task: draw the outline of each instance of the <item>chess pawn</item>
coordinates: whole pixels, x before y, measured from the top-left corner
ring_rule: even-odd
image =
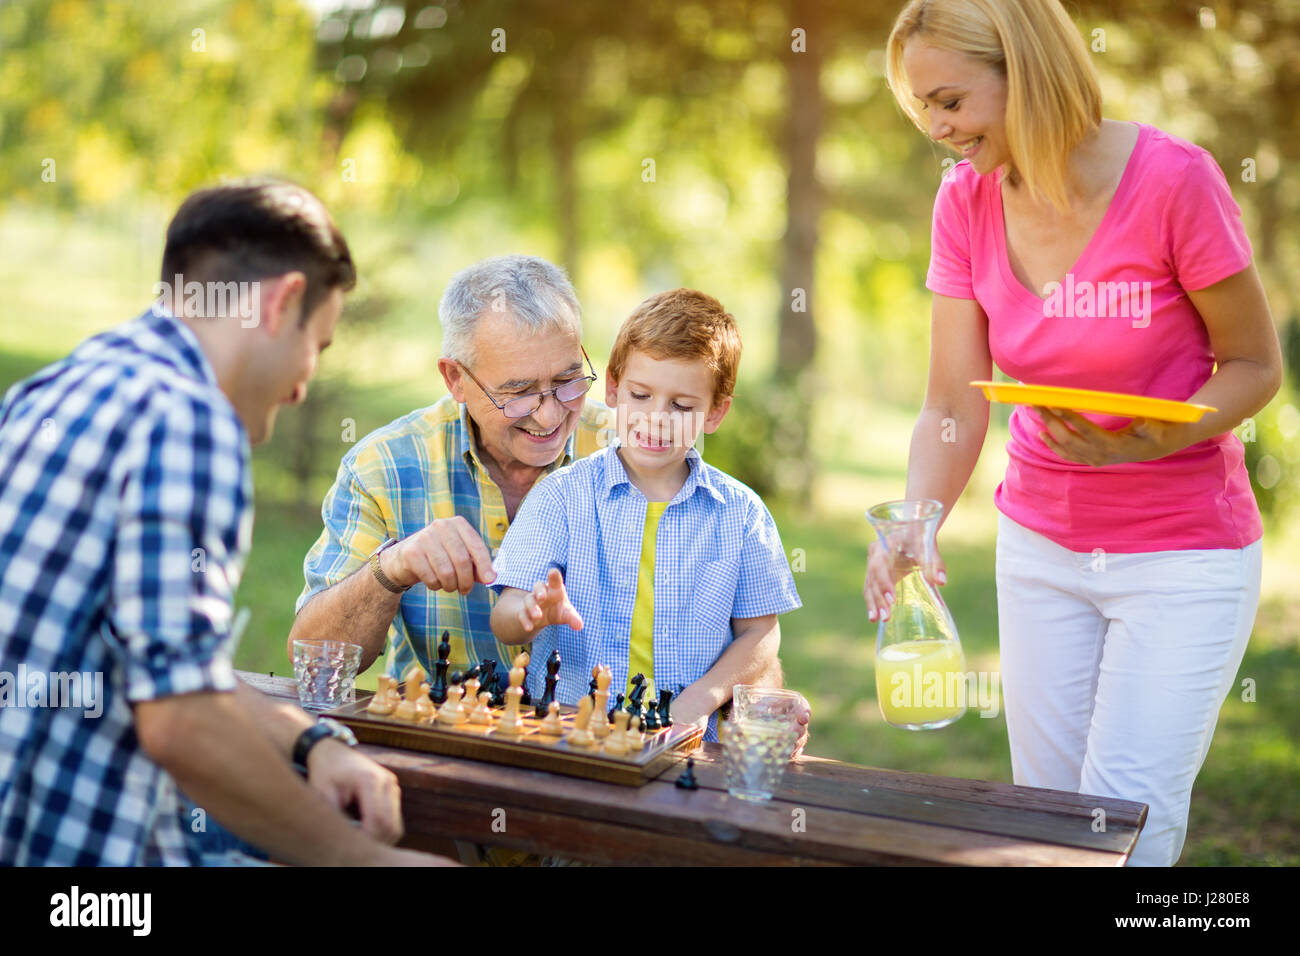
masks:
[[[580,700],[576,718],[567,740],[570,746],[582,748],[590,747],[595,741],[588,727],[593,710],[593,703],[590,697],[585,696]]]
[[[619,733],[616,729],[613,733],[609,733],[603,744],[603,751],[606,755],[618,757],[623,757],[628,755],[629,751],[625,733]]]
[[[625,736],[630,750],[634,753],[639,753],[642,747],[643,739],[640,729],[640,718],[635,715],[630,715],[629,727]]]
[[[617,756],[624,756],[629,753],[628,734],[628,727],[630,715],[624,710],[618,710],[614,716],[614,726],[608,738],[605,742],[605,752]]]
[[[661,726],[658,714],[658,702],[652,699],[647,705],[647,712],[644,727],[647,732],[657,732]]]
[[[423,670],[416,664],[407,672],[405,680],[405,696],[394,710],[393,717],[397,719],[413,723],[417,718],[417,703],[420,693],[420,687],[425,676]]]
[[[461,706],[465,709],[467,714],[474,709],[479,697],[480,683],[476,677],[470,676],[463,682],[463,695],[461,701]]]
[[[420,723],[429,723],[433,721],[435,714],[435,709],[430,696],[430,686],[426,681],[420,684],[420,695],[416,702],[416,721]]]
[[[438,722],[450,726],[455,726],[465,722],[466,716],[460,701],[465,690],[461,685],[453,684],[447,688],[447,699],[438,712]]]
[[[477,705],[469,716],[469,722],[476,725],[490,726],[492,722],[492,718],[489,705],[490,703],[491,695],[488,691],[483,691],[478,694],[478,700]]]
[[[549,737],[562,737],[563,727],[559,714],[560,706],[557,701],[553,701],[549,704],[547,716],[542,721],[538,729],[539,734]]]
[[[368,713],[379,716],[386,716],[392,714],[396,704],[389,695],[389,683],[391,679],[386,675],[379,675],[377,690],[369,702],[366,709]]]
[[[510,684],[505,693],[505,708],[497,727],[497,733],[513,736],[521,734],[525,726],[520,713],[520,705],[523,692],[522,685],[525,674],[525,670],[521,663],[526,664],[528,657],[525,651],[517,657],[509,675]]]

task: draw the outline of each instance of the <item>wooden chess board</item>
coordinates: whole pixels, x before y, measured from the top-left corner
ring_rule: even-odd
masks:
[[[570,745],[564,737],[544,736],[538,731],[541,721],[528,706],[520,709],[525,728],[519,735],[505,735],[496,731],[501,709],[493,708],[491,726],[466,723],[454,726],[437,723],[414,723],[366,712],[372,694],[358,690],[356,701],[330,711],[325,714],[348,726],[362,742],[485,761],[632,786],[644,785],[678,763],[675,757],[698,749],[704,729],[696,725],[680,725],[645,733],[640,750],[621,757],[603,753],[600,742],[585,748]],[[576,708],[565,706],[559,711],[566,737],[573,725]]]

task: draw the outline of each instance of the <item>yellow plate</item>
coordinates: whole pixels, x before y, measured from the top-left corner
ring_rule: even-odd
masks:
[[[982,388],[988,400],[1002,403],[1067,409],[1135,418],[1140,417],[1169,422],[1197,422],[1205,413],[1217,411],[1214,407],[1203,405],[1136,395],[1065,387],[1032,385],[1023,383],[984,381],[971,381],[970,385]]]

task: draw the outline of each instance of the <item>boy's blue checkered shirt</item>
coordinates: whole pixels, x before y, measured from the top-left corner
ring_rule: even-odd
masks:
[[[507,532],[495,563],[495,591],[508,587],[529,590],[555,566],[563,573],[569,598],[585,623],[581,632],[562,625],[543,628],[533,641],[527,688],[535,698],[541,695],[547,657],[558,648],[562,661],[557,699],[573,705],[588,692],[592,667],[600,663],[611,668],[613,689],[626,687],[631,625],[648,500],[631,482],[614,447],[600,451],[544,478],[529,492]],[[731,620],[784,613],[801,606],[775,522],[760,498],[750,488],[704,462],[693,448],[687,454],[688,477],[659,520],[654,567],[653,657],[656,692],[665,689],[677,694],[707,673],[733,638]],[[705,738],[716,740],[716,713]]]
[[[236,685],[228,642],[233,599],[251,539],[251,476],[247,435],[191,331],[170,315],[149,313],[83,343],[70,356],[11,388],[0,407],[0,863],[98,865],[200,862],[181,828],[173,780],[144,754],[136,735],[131,704],[195,691],[233,691]],[[102,674],[102,700],[53,703],[50,676]]]

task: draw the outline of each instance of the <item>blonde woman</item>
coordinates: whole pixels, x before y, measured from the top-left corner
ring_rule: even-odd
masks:
[[[907,497],[939,499],[949,514],[974,469],[987,430],[988,404],[969,381],[990,378],[992,362],[1017,380],[1199,402],[1219,409],[1191,425],[1017,406],[1011,414],[1008,471],[995,493],[1001,670],[1014,779],[1019,784],[1120,797],[1151,805],[1130,864],[1171,866],[1182,852],[1191,790],[1252,629],[1258,602],[1262,525],[1233,427],[1265,405],[1281,385],[1281,360],[1276,334],[1235,202],[1222,172],[1205,150],[1149,126],[1103,119],[1098,82],[1081,36],[1057,0],[912,0],[897,18],[888,43],[888,80],[901,107],[923,132],[962,155],[936,194],[928,288],[934,293],[929,381],[910,447]],[[878,549],[873,547],[864,593],[870,617],[887,616],[894,596]],[[946,579],[941,559],[929,573],[940,584]]]

